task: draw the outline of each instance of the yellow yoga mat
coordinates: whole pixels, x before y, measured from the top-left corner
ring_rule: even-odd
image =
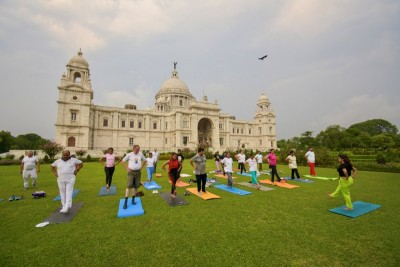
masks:
[[[191,185],[188,183],[184,182],[180,180],[178,180],[176,184],[176,186],[181,187],[185,187]],[[171,181],[168,182],[171,184]]]
[[[192,194],[200,197],[205,200],[216,199],[220,199],[221,197],[212,193],[208,192],[201,192],[201,195],[198,195],[198,193],[197,188],[187,188],[186,190],[190,192]]]
[[[159,173],[155,173],[155,176],[157,177],[161,177],[163,176]]]
[[[299,187],[299,186],[286,183],[287,182],[281,183],[283,182],[272,182],[268,179],[263,179],[265,180],[259,180],[260,183],[268,184],[286,188],[291,189]]]

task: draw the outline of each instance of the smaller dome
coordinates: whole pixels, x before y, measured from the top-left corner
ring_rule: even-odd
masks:
[[[76,67],[87,68],[89,67],[89,65],[85,58],[83,58],[83,54],[80,49],[76,56],[72,57],[69,61],[67,65],[70,66]]]
[[[260,102],[263,101],[268,101],[268,98],[264,93],[260,96],[259,100]]]

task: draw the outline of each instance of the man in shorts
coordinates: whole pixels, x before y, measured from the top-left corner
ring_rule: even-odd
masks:
[[[40,172],[40,166],[39,161],[36,156],[33,155],[33,151],[29,151],[27,155],[22,160],[20,171],[23,177],[24,183],[24,189],[27,190],[29,186],[29,176],[32,180],[32,184],[35,189],[37,186],[37,180],[38,176],[37,173]]]
[[[127,171],[127,183],[125,197],[125,201],[123,209],[127,209],[127,203],[129,196],[129,192],[131,188],[132,194],[132,205],[136,204],[134,200],[137,190],[140,186],[141,174],[141,170],[146,164],[146,159],[140,151],[140,145],[133,145],[133,151],[128,154],[123,158],[121,163]]]

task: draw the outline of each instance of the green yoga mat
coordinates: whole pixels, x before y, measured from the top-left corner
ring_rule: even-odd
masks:
[[[324,180],[336,180],[340,178],[337,177],[330,177],[332,178],[328,177],[314,176],[308,175],[304,175],[304,177],[315,179]]]
[[[72,220],[76,215],[82,207],[85,204],[82,202],[74,202],[73,204],[72,202],[72,207],[69,209],[67,213],[60,213],[61,206],[56,209],[49,217],[44,220],[45,221],[49,222],[51,224],[66,223],[72,221]]]

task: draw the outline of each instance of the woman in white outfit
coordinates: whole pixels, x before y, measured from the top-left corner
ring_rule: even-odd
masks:
[[[57,181],[60,193],[62,208],[60,211],[62,213],[67,213],[68,209],[72,207],[72,201],[73,187],[76,179],[76,175],[83,166],[82,161],[77,159],[70,156],[70,151],[64,150],[62,153],[62,158],[55,161],[51,166],[51,170],[56,177],[57,177]]]

